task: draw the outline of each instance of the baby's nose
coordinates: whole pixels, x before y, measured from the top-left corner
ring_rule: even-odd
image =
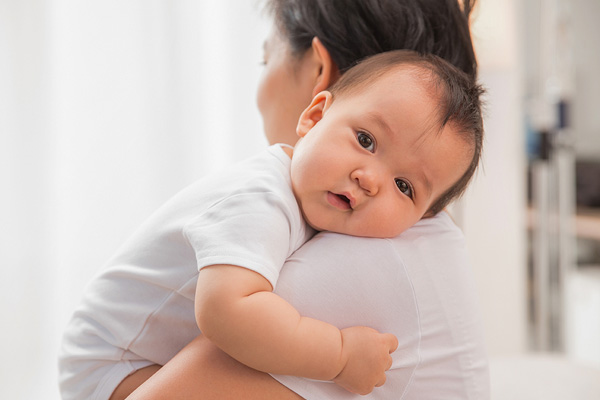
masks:
[[[368,195],[372,196],[376,195],[379,189],[378,175],[373,169],[359,168],[354,170],[351,174],[351,179],[357,183],[361,189],[363,189]]]

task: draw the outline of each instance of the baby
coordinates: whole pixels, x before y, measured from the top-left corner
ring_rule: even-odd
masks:
[[[481,87],[442,59],[406,51],[396,51],[373,56],[346,72],[331,90],[317,94],[298,121],[297,132],[301,138],[295,148],[273,145],[266,152],[235,165],[219,174],[204,178],[174,197],[142,226],[109,263],[107,269],[92,282],[66,330],[60,360],[62,398],[108,399],[121,381],[145,367],[164,364],[201,332],[234,359],[260,371],[332,381],[351,391],[364,394],[385,383],[385,372],[391,365],[391,354],[397,347],[396,337],[363,326],[340,329],[319,320],[303,317],[290,305],[272,292],[284,261],[319,229],[352,235],[383,238],[397,236],[422,218],[434,215],[463,192],[479,161],[483,134],[480,104]]]

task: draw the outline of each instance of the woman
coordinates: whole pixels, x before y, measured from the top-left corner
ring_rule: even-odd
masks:
[[[364,325],[397,335],[400,344],[385,385],[372,391],[371,398],[432,399],[488,399],[487,368],[463,237],[446,213],[442,212],[433,218],[423,220],[399,237],[391,240],[357,238],[322,232],[301,248],[284,266],[276,292],[304,314],[339,326]],[[420,1],[398,0],[394,1],[270,0],[269,6],[275,21],[274,28],[265,44],[265,71],[258,93],[258,105],[264,121],[266,135],[271,143],[284,142],[292,145],[296,142],[295,127],[299,115],[315,94],[329,87],[345,70],[364,57],[384,51],[401,48],[436,54],[450,61],[475,78],[476,66],[467,20],[473,3],[465,1],[461,10],[458,3],[452,0]],[[262,399],[335,398],[343,399],[356,397],[331,383],[317,382],[295,377],[271,376],[245,367],[223,353],[202,337],[198,337],[162,368],[152,366],[138,371],[126,379],[113,394],[113,398],[123,398],[143,382],[130,399],[177,398],[221,399],[226,398]]]

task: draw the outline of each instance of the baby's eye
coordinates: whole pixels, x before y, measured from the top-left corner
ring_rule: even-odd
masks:
[[[359,131],[357,134],[357,139],[360,145],[367,150],[371,152],[375,151],[375,142],[373,138],[368,134],[364,132]]]
[[[413,192],[411,187],[409,183],[408,184],[405,180],[399,179],[395,179],[395,182],[398,188],[402,193],[411,198],[413,198]]]

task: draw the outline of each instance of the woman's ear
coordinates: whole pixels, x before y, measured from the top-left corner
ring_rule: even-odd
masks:
[[[328,89],[340,76],[339,69],[332,59],[330,54],[318,37],[314,37],[312,41],[312,50],[320,65],[320,70],[312,92],[313,97],[318,93]]]
[[[315,96],[308,107],[301,114],[297,125],[296,132],[300,138],[304,137],[323,117],[325,113],[332,103],[332,96],[330,92],[326,91],[322,91]]]

